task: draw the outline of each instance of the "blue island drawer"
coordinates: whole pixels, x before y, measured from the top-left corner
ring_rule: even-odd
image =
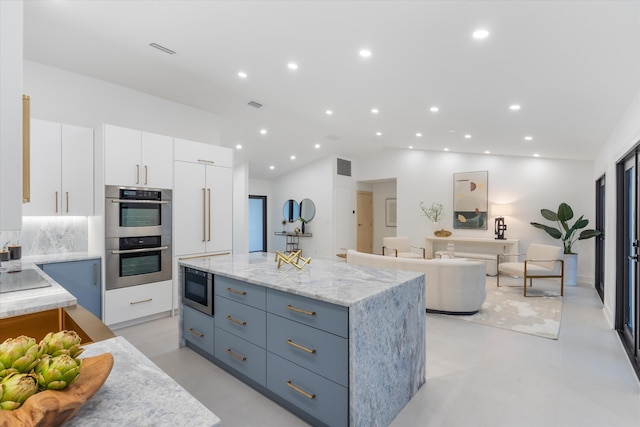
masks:
[[[215,357],[229,366],[263,386],[266,386],[266,350],[233,335],[217,327],[215,329],[216,348]]]
[[[343,337],[348,339],[348,307],[341,306],[301,296],[283,292],[272,289],[267,289],[267,311],[285,318],[299,322]]]
[[[269,313],[267,317],[267,350],[323,376],[328,379],[346,387],[348,386],[348,340],[339,336],[322,331]]]
[[[222,296],[226,298],[252,306],[259,309],[264,310],[266,306],[266,288],[256,285],[218,275],[214,275],[214,294]]]
[[[267,388],[297,407],[326,424],[330,426],[348,426],[348,389],[339,385],[278,356],[267,351]]]
[[[214,303],[215,315],[215,326],[264,348],[266,347],[266,312],[258,309],[217,296]]]
[[[183,306],[183,335],[186,340],[194,344],[206,352],[212,355],[214,354],[214,319],[211,317],[189,307]]]

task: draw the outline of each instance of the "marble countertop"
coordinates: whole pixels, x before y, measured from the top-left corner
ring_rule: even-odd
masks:
[[[27,263],[40,264],[44,264],[62,262],[75,261],[79,261],[95,259],[100,259],[102,255],[91,254],[84,252],[72,252],[70,253],[49,254],[43,255],[33,255],[22,257],[22,261]]]
[[[52,285],[48,287],[4,293],[0,294],[0,318],[6,318],[53,309],[72,306],[77,304],[77,299],[71,294],[34,264],[25,262],[21,262],[19,266],[14,262],[4,262],[2,268],[11,271],[18,269],[33,269],[39,272],[44,279]]]
[[[350,265],[328,258],[312,257],[312,261],[301,270],[291,265],[283,265],[278,270],[274,253],[253,253],[246,255],[227,255],[181,260],[180,264],[259,285],[348,307],[377,294],[383,293],[423,274],[415,272],[378,269]]]
[[[114,356],[114,366],[105,383],[97,393],[81,407],[78,413],[65,426],[94,426],[98,427],[113,426],[170,426],[174,427],[211,426],[220,426],[220,419],[140,352],[122,336],[84,346],[86,350],[81,357],[95,356],[108,352]]]

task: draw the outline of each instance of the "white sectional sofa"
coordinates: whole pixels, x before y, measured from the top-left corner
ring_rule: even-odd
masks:
[[[427,311],[451,314],[472,314],[477,312],[485,301],[486,295],[485,283],[486,279],[486,265],[482,262],[478,261],[455,259],[435,259],[429,260],[391,257],[364,253],[349,249],[346,258],[349,264],[388,269],[424,272],[426,285],[425,294],[425,304]]]

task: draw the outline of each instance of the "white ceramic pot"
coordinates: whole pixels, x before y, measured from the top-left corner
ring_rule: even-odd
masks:
[[[564,284],[567,286],[576,286],[577,282],[577,278],[578,254],[564,254]]]

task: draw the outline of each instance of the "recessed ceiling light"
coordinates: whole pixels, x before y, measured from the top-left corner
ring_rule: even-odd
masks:
[[[247,78],[247,73],[242,71],[240,71],[239,73],[238,71],[238,76],[241,78]]]
[[[532,157],[540,157],[540,154],[536,153],[532,155],[534,156]]]
[[[422,133],[418,132],[417,134],[416,132],[416,137],[422,137]]]
[[[241,148],[242,150],[242,145],[241,144],[237,144],[236,147],[236,149],[240,150]]]
[[[437,112],[439,111],[439,107],[435,106],[434,106],[430,108],[430,111],[433,112]]]
[[[473,136],[469,134],[465,134],[464,137],[464,138],[469,139]]]
[[[265,129],[261,129],[260,132],[260,134],[264,135],[267,134],[267,130]]]
[[[367,58],[371,56],[372,54],[372,52],[370,50],[366,49],[362,49],[359,51],[359,55],[364,58]]]
[[[319,144],[315,144],[314,148],[315,147],[317,149],[318,149],[322,146]]]
[[[377,133],[376,131],[376,135],[378,136],[381,136],[382,134],[382,133],[378,131]]]
[[[413,149],[415,147],[411,146],[408,146],[409,149]]]
[[[270,170],[274,170],[275,168],[274,164],[273,166],[272,164],[269,168]]]
[[[489,150],[485,150],[484,153],[486,154],[490,154],[490,151]]]
[[[518,104],[513,104],[508,108],[511,110],[516,111],[521,109],[521,106]]]
[[[444,151],[449,151],[449,148],[444,148]]]
[[[291,62],[287,64],[287,67],[291,70],[297,70],[298,68],[298,64],[294,63],[295,62]]]
[[[527,141],[530,141],[534,138],[531,136],[526,136],[523,138]]]
[[[295,155],[291,155],[290,158],[291,160],[295,160],[296,158],[296,156]]]
[[[485,29],[476,29],[472,34],[473,38],[477,40],[482,40],[488,37],[489,35],[489,31]]]
[[[376,114],[380,113],[378,112],[380,111],[376,108],[372,108],[371,111],[371,113]]]
[[[328,115],[332,115],[333,113],[333,111],[331,110],[326,110],[326,114]]]

